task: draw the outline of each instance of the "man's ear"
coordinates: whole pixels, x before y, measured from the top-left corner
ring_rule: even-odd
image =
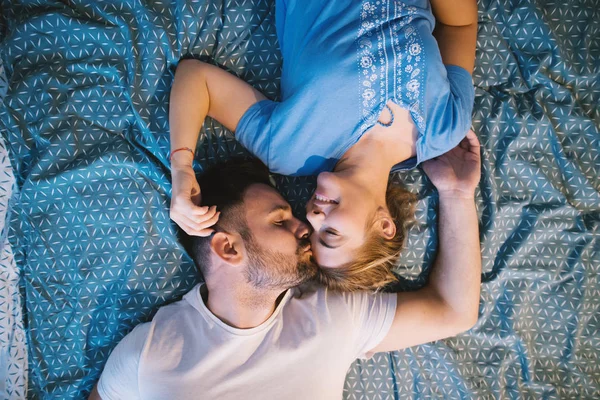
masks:
[[[216,232],[211,239],[210,243],[211,251],[225,262],[233,266],[238,266],[243,264],[245,256],[245,249],[243,241],[239,235],[225,232]]]
[[[393,219],[387,210],[381,209],[377,211],[376,222],[376,226],[378,227],[384,238],[390,240],[394,238],[396,234],[396,225]]]

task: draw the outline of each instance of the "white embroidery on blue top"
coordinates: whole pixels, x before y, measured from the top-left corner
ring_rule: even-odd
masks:
[[[422,114],[422,106],[424,85],[422,72],[424,67],[423,47],[421,39],[417,31],[411,24],[417,9],[400,1],[372,0],[364,0],[361,7],[359,27],[357,37],[357,46],[359,71],[362,123],[361,130],[366,130],[377,122],[379,109],[383,106],[382,102],[392,99],[401,106],[409,110],[420,131],[425,128],[425,120]]]

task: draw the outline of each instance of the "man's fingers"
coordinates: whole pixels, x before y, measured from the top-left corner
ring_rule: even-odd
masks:
[[[471,149],[475,148],[476,147],[480,147],[480,143],[478,138],[476,134],[471,130],[470,129],[465,138],[468,142]]]
[[[469,141],[466,137],[464,138],[463,138],[459,144],[459,147],[463,149],[468,151],[470,149],[470,145]]]
[[[437,157],[423,162],[422,167],[425,173],[429,176],[429,175],[431,171],[430,167],[431,168],[436,167],[434,166],[440,162],[440,161]]]

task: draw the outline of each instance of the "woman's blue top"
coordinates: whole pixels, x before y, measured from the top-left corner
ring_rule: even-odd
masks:
[[[420,163],[449,151],[464,138],[471,124],[474,90],[470,74],[461,67],[443,64],[437,43],[432,34],[435,22],[428,0],[362,0],[276,0],[276,29],[283,57],[280,101],[263,100],[250,107],[241,118],[236,130],[236,138],[274,172],[287,175],[311,175],[331,170],[339,159],[376,121],[389,99],[409,111],[418,129],[416,157],[395,166],[393,170],[413,168]]]

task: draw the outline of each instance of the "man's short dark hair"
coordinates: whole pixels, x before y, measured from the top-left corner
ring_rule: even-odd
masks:
[[[270,180],[268,168],[258,159],[233,158],[228,161],[211,166],[197,178],[201,189],[201,204],[208,206],[216,206],[221,213],[218,223],[213,227],[218,230],[233,231],[246,235],[248,230],[243,207],[244,196],[248,188],[254,184],[263,184],[273,187]],[[210,270],[210,237],[186,236],[184,245],[205,278]]]

